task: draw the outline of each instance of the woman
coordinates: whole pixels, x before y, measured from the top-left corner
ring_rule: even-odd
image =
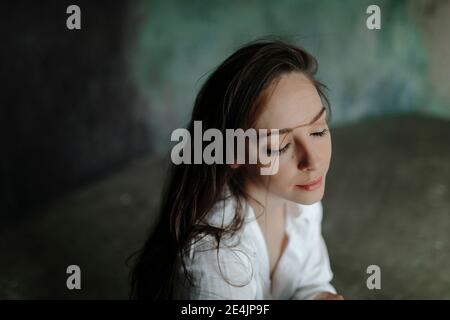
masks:
[[[251,164],[173,164],[162,200],[160,219],[141,252],[132,274],[132,293],[135,298],[166,299],[342,299],[330,283],[332,276],[326,247],[321,234],[322,199],[331,156],[331,140],[327,124],[329,117],[328,101],[323,92],[323,85],[314,78],[317,68],[316,59],[304,50],[286,42],[277,40],[252,42],[242,47],[223,62],[207,79],[197,96],[188,130],[193,135],[195,121],[201,121],[203,129],[216,128],[225,135],[226,129],[279,129],[279,148],[267,144],[268,154],[280,164],[274,175],[260,175],[261,163]]]

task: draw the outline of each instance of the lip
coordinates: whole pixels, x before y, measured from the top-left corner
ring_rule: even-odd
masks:
[[[302,189],[307,191],[311,191],[316,189],[321,186],[322,182],[322,176],[312,181],[307,184],[303,185],[295,185],[298,187]]]

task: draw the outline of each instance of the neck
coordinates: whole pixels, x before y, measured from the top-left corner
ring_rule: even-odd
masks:
[[[252,182],[247,182],[246,187],[247,192],[250,196],[249,201],[250,204],[254,210],[258,222],[268,222],[278,218],[283,215],[286,209],[286,200],[279,197],[271,193],[265,186],[257,185]]]

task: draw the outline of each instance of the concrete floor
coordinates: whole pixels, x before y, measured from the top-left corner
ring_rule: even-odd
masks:
[[[345,297],[351,299],[450,299],[450,122],[442,120],[416,116],[403,116],[383,119],[374,119],[332,130],[333,144],[333,158],[323,202],[324,208],[323,234],[326,239],[335,276],[334,284]],[[156,156],[132,162],[124,169],[103,180],[81,189],[29,215],[27,219],[1,226],[0,298],[62,298],[67,299],[128,298],[128,270],[125,260],[134,250],[138,249],[153,221],[164,173],[164,160]],[[72,264],[80,265],[82,272],[82,290],[66,290],[66,267]],[[366,286],[367,267],[373,264],[381,267],[381,290],[368,290]]]

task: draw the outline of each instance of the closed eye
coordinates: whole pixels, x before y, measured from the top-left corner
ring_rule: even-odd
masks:
[[[324,129],[323,131],[319,132],[311,133],[312,136],[320,137],[324,136],[328,133],[328,129]]]
[[[289,147],[291,143],[287,143],[284,147],[278,150],[273,150],[267,149],[267,155],[270,156],[273,154],[275,155],[277,154],[281,154],[285,152]]]

